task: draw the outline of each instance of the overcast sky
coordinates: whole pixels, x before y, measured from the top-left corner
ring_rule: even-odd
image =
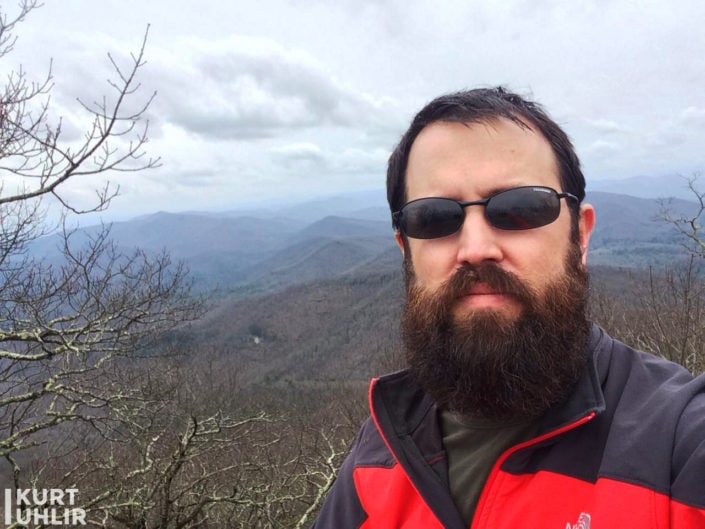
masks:
[[[87,0],[49,0],[16,29],[19,40],[13,54],[3,59],[2,73],[21,64],[32,78],[40,79],[52,58],[55,84],[52,100],[57,114],[63,117],[67,140],[78,131],[75,97],[93,100],[107,92],[108,52],[121,59],[138,49],[146,27],[150,25],[140,98],[158,92],[150,111],[150,155],[162,157],[162,167],[148,172],[110,176],[122,188],[110,211],[121,217],[161,210],[227,209],[251,200],[313,196],[340,191],[383,187],[387,156],[417,109],[435,96],[459,89],[500,84],[540,101],[572,137],[589,180],[691,172],[705,168],[705,3],[700,0],[662,1],[460,0],[456,1],[274,0],[245,1]],[[83,180],[70,191],[78,201],[93,187]],[[12,13],[13,3],[2,3]]]

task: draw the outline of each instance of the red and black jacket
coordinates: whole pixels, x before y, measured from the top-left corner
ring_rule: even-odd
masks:
[[[471,529],[705,529],[705,377],[694,378],[682,367],[628,347],[594,325],[589,346],[593,361],[568,401],[544,414],[538,437],[507,450],[495,463],[481,494]],[[466,529],[448,490],[447,470],[436,405],[415,383],[406,371],[373,380],[370,389],[371,418],[366,421],[329,494],[314,525],[314,529],[431,528]]]

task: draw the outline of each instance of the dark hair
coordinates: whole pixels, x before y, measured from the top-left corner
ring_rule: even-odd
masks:
[[[581,203],[585,195],[585,179],[580,167],[580,163],[572,144],[566,133],[551,119],[539,104],[528,100],[501,87],[483,88],[464,91],[441,96],[428,103],[415,117],[389,158],[387,174],[387,198],[392,213],[398,211],[406,200],[406,172],[409,154],[414,141],[423,128],[431,124],[440,121],[466,123],[483,123],[500,118],[505,118],[524,128],[532,127],[539,130],[549,143],[557,161],[562,190],[576,196]],[[574,232],[577,231],[577,213],[580,203],[569,202],[573,216]]]

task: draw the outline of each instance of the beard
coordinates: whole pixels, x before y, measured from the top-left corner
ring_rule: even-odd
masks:
[[[565,261],[563,274],[539,292],[522,283],[517,276],[492,264],[464,265],[436,291],[430,292],[416,285],[409,257],[405,258],[405,272],[407,299],[401,322],[402,337],[409,369],[422,388],[432,396],[440,408],[466,416],[498,420],[537,417],[554,404],[563,400],[569,395],[587,364],[586,346],[589,333],[589,324],[586,316],[588,277],[577,245],[573,244]],[[468,293],[473,286],[480,283],[513,298],[521,305],[521,312],[517,317],[490,308],[455,311],[460,298]]]

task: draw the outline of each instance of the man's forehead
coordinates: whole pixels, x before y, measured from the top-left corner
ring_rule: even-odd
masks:
[[[412,146],[407,164],[405,193],[407,200],[421,196],[448,196],[452,194],[461,199],[464,190],[459,187],[472,181],[480,186],[474,190],[482,196],[494,191],[509,187],[538,184],[561,189],[558,166],[553,149],[540,132],[526,126],[504,118],[474,123],[437,121],[423,129]]]
[[[538,131],[531,127],[521,125],[503,118],[480,122],[460,122],[438,121],[428,125],[419,133],[411,147],[409,155],[408,166],[432,158],[446,159],[455,156],[473,156],[478,159],[488,156],[490,152],[494,155],[501,155],[507,159],[523,157],[549,158],[555,161],[555,155],[548,140]]]

